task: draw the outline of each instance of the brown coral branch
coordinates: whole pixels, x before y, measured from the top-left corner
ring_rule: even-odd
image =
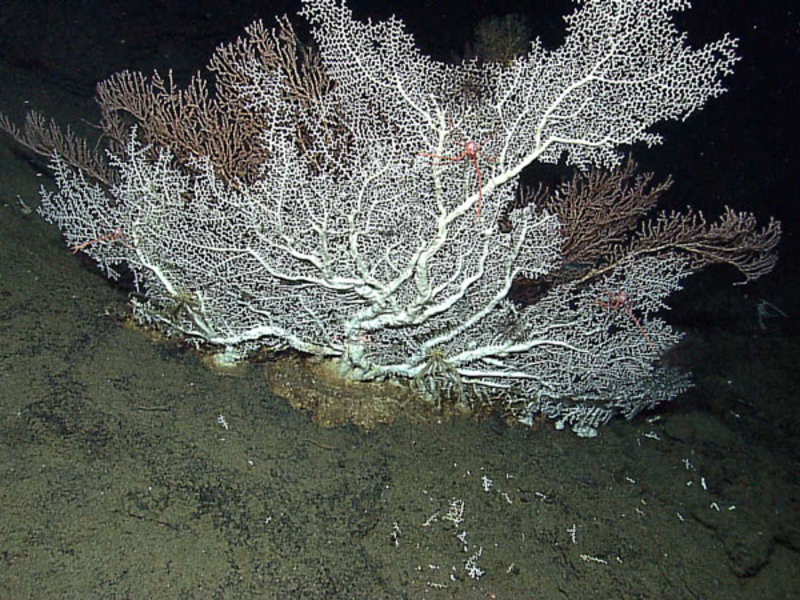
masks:
[[[0,113],[0,128],[8,133],[20,144],[35,153],[50,159],[56,154],[60,156],[68,163],[83,171],[88,176],[108,186],[112,180],[111,174],[101,153],[89,146],[87,140],[79,137],[68,127],[63,130],[52,120],[48,121],[38,112],[32,111],[27,114],[22,130],[4,114]]]
[[[776,249],[782,234],[781,223],[772,217],[767,225],[759,229],[755,216],[751,213],[737,212],[726,206],[724,212],[717,221],[709,224],[701,212],[694,212],[690,207],[683,213],[675,211],[660,214],[654,219],[643,223],[629,244],[617,246],[609,257],[606,264],[581,278],[589,279],[612,269],[624,260],[643,255],[659,255],[668,252],[676,252],[687,256],[690,261],[689,268],[694,271],[713,264],[728,264],[740,272],[745,279],[737,284],[748,283],[770,272],[777,262]]]
[[[524,202],[533,202],[540,208],[556,214],[561,222],[562,244],[562,267],[553,277],[554,281],[572,280],[582,283],[598,277],[614,269],[622,262],[639,256],[678,253],[688,257],[690,270],[698,270],[713,264],[729,264],[744,276],[742,283],[748,283],[771,271],[777,260],[776,248],[781,238],[781,223],[772,218],[765,227],[759,228],[755,216],[751,213],[737,212],[728,207],[717,221],[709,223],[703,214],[689,208],[684,212],[664,212],[647,221],[642,220],[656,205],[661,195],[672,185],[671,177],[654,185],[652,173],[637,174],[636,162],[629,158],[622,167],[611,171],[594,170],[578,174],[551,193],[539,188],[529,193]]]
[[[539,206],[557,215],[562,225],[561,233],[564,238],[562,249],[563,264],[568,265],[592,265],[611,253],[615,247],[626,242],[632,231],[644,215],[657,205],[659,198],[672,184],[671,177],[658,184],[652,184],[653,173],[637,174],[637,163],[630,157],[621,168],[610,171],[596,169],[585,173],[579,173],[552,193],[543,197]]]

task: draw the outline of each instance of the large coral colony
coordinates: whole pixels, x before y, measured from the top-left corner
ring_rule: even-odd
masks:
[[[687,6],[685,0],[583,0],[566,19],[567,33],[561,47],[548,51],[538,40],[497,60],[435,61],[421,53],[399,19],[361,23],[339,0],[303,0],[302,16],[312,25],[313,44],[303,45],[286,17],[273,30],[256,21],[237,41],[218,47],[208,65],[209,76],[197,75],[182,87],[168,77],[124,71],[97,85],[104,151],[32,112],[21,130],[4,117],[2,127],[28,148],[49,158],[56,186],[43,189],[39,213],[62,229],[68,247],[86,254],[113,280],[125,273],[137,288],[131,299],[136,320],[215,351],[220,360],[241,360],[260,348],[287,349],[324,359],[332,371],[348,381],[405,380],[431,403],[485,401],[525,424],[541,414],[588,436],[615,415],[628,417],[675,397],[689,386],[688,376],[661,364],[661,358],[681,337],[662,318],[667,299],[691,273],[716,262],[733,266],[747,283],[771,271],[781,227],[774,219],[760,229],[752,214],[728,209],[714,222],[695,211],[653,213],[669,183],[638,172],[620,153],[635,143],[658,144],[662,139],[651,127],[667,119],[685,119],[720,93],[737,60],[735,39],[728,36],[694,50],[670,17]],[[574,166],[575,177],[554,189],[521,190],[520,175],[536,161]]]

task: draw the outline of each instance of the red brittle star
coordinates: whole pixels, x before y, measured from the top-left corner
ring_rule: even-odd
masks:
[[[608,293],[609,298],[609,302],[598,300],[599,306],[613,310],[618,310],[620,307],[624,307],[628,315],[640,331],[649,345],[653,350],[657,350],[654,344],[639,320],[634,314],[628,303],[628,294],[623,289],[616,294]]]
[[[478,155],[480,154],[490,162],[494,163],[496,159],[485,155],[484,153],[480,152],[480,148],[491,140],[497,134],[497,129],[488,140],[482,144],[472,141],[467,141],[464,145],[464,149],[458,156],[445,156],[421,151],[418,155],[456,162],[460,161],[466,158],[471,159],[476,170],[478,181],[479,201],[477,207],[477,216],[480,217],[483,197],[482,194],[482,176],[478,161]]]
[[[90,240],[72,247],[71,251],[74,255],[81,250],[95,243],[106,241],[118,240],[124,237],[124,234],[121,227],[117,227],[113,232]]]

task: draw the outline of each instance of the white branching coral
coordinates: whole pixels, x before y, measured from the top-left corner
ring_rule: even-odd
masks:
[[[109,136],[119,131],[118,112],[137,124],[126,141],[117,137],[102,182],[84,173],[79,160],[67,155],[54,161],[58,191],[44,193],[40,213],[63,228],[68,244],[90,255],[112,278],[122,267],[135,275],[137,317],[199,344],[216,345],[230,357],[264,346],[283,347],[330,358],[344,377],[359,380],[403,378],[425,389],[491,396],[524,422],[538,412],[585,430],[673,398],[688,385],[685,377],[658,367],[658,359],[679,337],[657,314],[691,268],[692,258],[675,245],[638,252],[617,247],[599,269],[575,278],[564,261],[565,236],[581,230],[563,221],[570,214],[538,201],[514,209],[520,172],[535,161],[565,161],[583,168],[617,167],[623,146],[661,141],[651,126],[667,119],[684,119],[724,91],[723,82],[737,60],[731,36],[693,50],[673,24],[669,13],[688,7],[686,0],[584,0],[567,19],[568,33],[562,47],[550,52],[534,41],[528,52],[503,64],[470,62],[448,65],[423,56],[399,20],[356,22],[347,6],[337,0],[304,0],[301,14],[311,23],[319,54],[301,52],[286,23],[278,34],[254,24],[244,39],[219,49],[212,62],[218,84],[216,97],[195,81],[187,91],[174,90],[161,79],[148,84],[136,74],[116,76],[104,87]],[[520,277],[539,283],[540,296],[524,306],[509,301],[509,292]],[[771,256],[778,230],[757,234],[751,222],[748,231],[757,237],[756,260]],[[203,132],[218,127],[215,138],[192,141],[193,122],[202,112]],[[258,159],[245,171],[229,157],[238,152]],[[174,128],[162,114],[177,114]],[[145,105],[150,112],[138,114],[131,108]]]

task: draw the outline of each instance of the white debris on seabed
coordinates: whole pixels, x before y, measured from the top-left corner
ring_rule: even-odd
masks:
[[[453,499],[450,504],[448,511],[441,519],[452,522],[456,526],[463,522],[464,506],[464,501],[461,499]]]
[[[478,552],[469,557],[466,562],[464,567],[467,574],[470,578],[476,580],[483,576],[485,571],[478,567],[477,562],[482,554],[482,547],[479,547]]]

